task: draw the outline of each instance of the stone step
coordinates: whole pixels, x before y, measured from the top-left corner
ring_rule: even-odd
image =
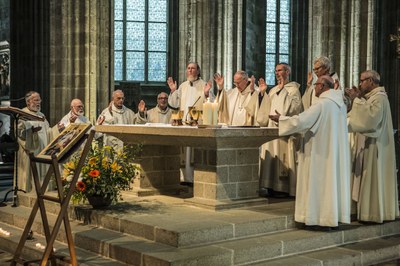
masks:
[[[181,199],[177,200],[172,197],[162,197],[173,202],[167,205],[163,203],[146,200],[158,197],[147,197],[131,202],[128,196],[123,197],[128,200],[109,207],[105,210],[94,210],[88,205],[70,206],[69,217],[87,224],[112,230],[175,247],[187,247],[236,239],[295,228],[293,217],[294,201],[284,202],[276,205],[272,204],[256,208],[218,212],[185,205]],[[18,195],[21,207],[33,205],[35,198],[32,193]],[[56,203],[46,202],[46,213],[58,214],[59,207]]]
[[[5,236],[0,233],[0,249],[8,252],[7,264],[0,264],[3,265],[9,265],[10,260],[14,254],[22,234],[22,229],[2,223],[0,223],[0,228],[10,233],[10,236]],[[95,253],[77,247],[75,248],[79,265],[84,266],[96,266],[100,265],[109,266],[122,266],[127,264],[125,264],[112,259],[103,257],[96,253]],[[26,261],[39,260],[42,258],[44,250],[37,247],[38,243],[45,247],[46,239],[41,235],[35,234],[33,240],[27,240],[21,255],[21,258]],[[68,245],[62,242],[55,241],[54,246],[57,259],[57,265],[65,266],[70,265],[69,260],[70,259]]]
[[[146,264],[173,265],[186,265],[196,263],[207,265],[237,265],[277,258],[282,258],[292,255],[297,255],[317,249],[322,249],[345,245],[371,239],[377,239],[381,237],[400,234],[400,221],[390,222],[380,225],[362,225],[355,223],[348,225],[342,225],[339,230],[325,232],[291,229],[254,234],[256,232],[244,233],[240,237],[217,241],[214,240],[207,244],[186,246],[169,245],[161,241],[155,242],[147,239],[125,234],[120,231],[126,231],[126,226],[136,226],[139,232],[146,225],[120,224],[123,230],[115,231],[81,224],[74,220],[71,224],[73,231],[75,245],[82,249],[88,250],[113,259],[135,265]],[[21,207],[16,208],[6,207],[0,208],[0,216],[1,222],[6,222],[22,229],[30,212],[28,208]],[[103,216],[99,219],[106,223],[117,217],[126,215],[126,213],[113,210],[109,217]],[[202,232],[196,230],[188,224],[183,224],[176,221],[179,226],[183,227],[185,231],[191,231],[186,228],[195,230],[197,234],[210,235],[207,231]],[[35,234],[41,234],[42,230],[40,219],[36,219],[33,228]],[[209,212],[208,216],[214,213],[214,219],[219,216],[220,219],[227,218],[225,212]],[[63,226],[57,239],[64,242]],[[188,217],[184,215],[178,218],[183,220],[190,218],[195,221],[198,217]],[[55,217],[49,214],[49,221],[50,225],[54,223]],[[243,210],[236,210],[237,214],[251,215]],[[152,216],[156,223],[161,217],[147,214],[143,216]],[[168,208],[164,210],[156,209],[156,213],[161,212],[166,216]],[[279,210],[270,209],[271,212],[278,212]],[[253,208],[253,216],[257,213]],[[236,217],[231,213],[231,219]],[[218,225],[212,225],[223,230]],[[175,235],[172,239],[177,240]],[[175,241],[165,241],[169,243]]]
[[[277,259],[260,261],[255,263],[248,264],[248,265],[259,266],[266,265],[270,266],[279,265],[291,266],[304,265],[314,266],[329,265],[339,265],[344,266],[349,265],[398,265],[397,263],[393,264],[386,264],[382,262],[396,260],[400,258],[400,235],[395,235],[369,240],[367,240],[331,248],[304,253],[300,255],[293,255]]]

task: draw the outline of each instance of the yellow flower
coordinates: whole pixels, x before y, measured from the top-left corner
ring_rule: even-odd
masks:
[[[66,163],[65,162],[64,171],[70,169],[70,170],[74,170],[76,169],[76,165],[74,161],[70,161]]]
[[[111,168],[112,172],[120,172],[122,167],[119,165],[118,164],[115,160],[111,165]]]
[[[105,155],[105,157],[103,157],[102,162],[102,167],[106,169],[110,168],[109,167],[108,159]]]
[[[88,164],[92,167],[96,166],[97,160],[97,158],[95,157],[91,157],[88,162]]]
[[[69,175],[74,173],[74,171],[69,170],[71,169],[64,168],[63,171],[63,176],[65,177]]]

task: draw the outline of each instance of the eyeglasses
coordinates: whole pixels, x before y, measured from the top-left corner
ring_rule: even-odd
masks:
[[[237,82],[235,82],[234,80],[233,85],[237,87],[237,86],[243,82],[243,81],[247,79],[242,79],[241,81]]]
[[[315,72],[321,69],[323,66],[320,66],[316,68],[313,68],[314,73]]]
[[[77,105],[79,106],[74,106],[72,107],[79,108],[84,108],[84,106],[82,105]]]
[[[371,78],[369,76],[368,78],[362,79],[360,79],[360,84],[369,79]]]
[[[168,97],[158,97],[159,100],[168,100]]]

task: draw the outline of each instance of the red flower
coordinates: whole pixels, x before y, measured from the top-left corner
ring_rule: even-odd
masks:
[[[98,170],[92,170],[87,174],[90,176],[94,178],[96,178],[100,175],[100,171]]]
[[[80,181],[78,181],[76,185],[77,189],[78,190],[82,192],[85,191],[86,187],[86,184],[84,182]]]

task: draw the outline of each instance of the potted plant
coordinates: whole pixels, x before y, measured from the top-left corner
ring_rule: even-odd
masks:
[[[74,191],[72,196],[72,200],[74,204],[88,201],[94,207],[106,206],[122,200],[121,191],[130,189],[135,177],[140,174],[140,166],[132,161],[140,150],[140,145],[132,145],[126,146],[122,149],[116,149],[113,147],[104,145],[99,141],[93,141],[89,152],[81,171],[80,175],[76,184],[72,184],[71,182],[80,157],[80,153],[72,155],[70,160],[64,164],[63,177],[62,179],[65,192],[69,190],[72,185],[74,186]]]

